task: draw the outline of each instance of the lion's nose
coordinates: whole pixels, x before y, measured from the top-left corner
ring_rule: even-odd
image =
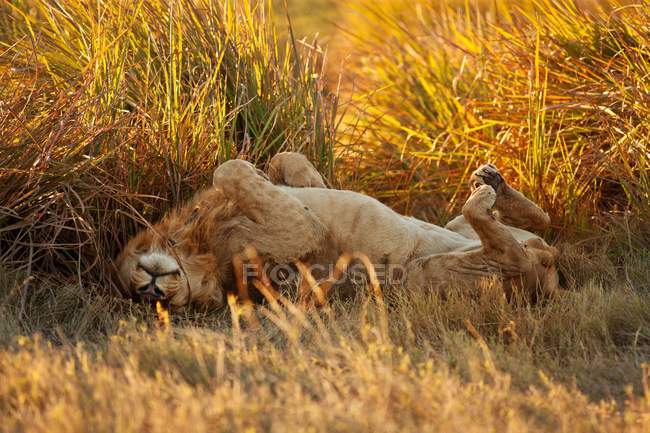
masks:
[[[139,288],[138,291],[140,295],[151,298],[157,299],[164,298],[164,294],[153,282]]]

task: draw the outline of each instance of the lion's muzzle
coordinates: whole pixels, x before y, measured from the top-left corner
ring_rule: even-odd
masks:
[[[163,299],[167,297],[167,295],[164,291],[160,289],[156,283],[156,280],[159,278],[171,276],[178,277],[180,276],[180,270],[176,269],[168,272],[157,273],[146,268],[139,262],[138,266],[151,277],[150,282],[138,288],[137,291],[139,295],[148,298],[152,300],[159,300]]]

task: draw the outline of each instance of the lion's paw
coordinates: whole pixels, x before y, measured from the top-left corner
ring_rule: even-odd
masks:
[[[492,187],[496,193],[500,192],[505,184],[505,181],[496,166],[488,163],[483,165],[474,171],[470,179],[470,186],[473,191],[484,185],[488,185]]]
[[[491,210],[496,202],[497,193],[491,185],[485,184],[477,187],[471,194],[469,198],[463,207],[462,212],[466,217],[471,216],[477,217],[478,216],[482,216],[487,214],[491,214]]]

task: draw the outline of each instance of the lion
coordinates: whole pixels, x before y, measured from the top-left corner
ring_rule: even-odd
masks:
[[[471,193],[458,216],[442,227],[398,213],[374,198],[357,192],[327,188],[323,178],[305,156],[299,153],[285,152],[274,156],[269,163],[267,175],[245,160],[229,160],[215,169],[212,186],[197,193],[192,200],[167,215],[158,223],[143,230],[128,242],[115,262],[121,279],[129,294],[179,307],[192,303],[220,307],[225,305],[227,292],[236,284],[232,258],[252,246],[263,260],[277,264],[307,263],[332,264],[342,252],[364,253],[371,263],[387,263],[404,269],[403,285],[414,290],[441,290],[452,284],[475,287],[486,279],[497,279],[509,293],[516,290],[529,294],[551,295],[558,291],[557,250],[529,230],[543,229],[551,223],[548,214],[507,183],[494,164],[484,164],[472,173],[470,184]]]

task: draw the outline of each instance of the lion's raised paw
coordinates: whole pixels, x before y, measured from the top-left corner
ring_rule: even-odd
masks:
[[[489,185],[493,188],[495,192],[499,193],[505,184],[505,180],[495,165],[489,163],[481,166],[476,170],[475,170],[470,178],[470,186],[473,191],[484,185]]]
[[[463,207],[462,212],[464,216],[469,218],[474,217],[480,217],[486,215],[491,215],[491,210],[495,203],[497,194],[491,185],[484,184],[476,187]]]

